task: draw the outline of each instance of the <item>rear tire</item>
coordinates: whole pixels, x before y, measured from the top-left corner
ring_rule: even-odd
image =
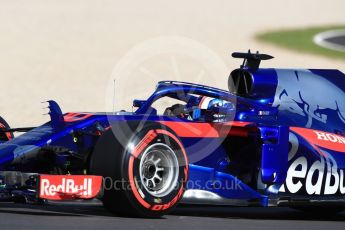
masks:
[[[126,142],[121,144],[110,129],[104,133],[100,138],[91,157],[90,170],[92,174],[103,176],[105,181],[104,188],[104,195],[102,199],[105,208],[111,212],[120,215],[128,216],[151,217],[159,217],[171,211],[182,197],[185,189],[188,175],[188,170],[187,157],[184,149],[180,141],[172,131],[160,125],[152,123],[147,123],[141,128],[137,128],[137,124],[122,124],[131,127],[129,132],[124,135],[128,137]],[[112,129],[122,132],[121,126]]]

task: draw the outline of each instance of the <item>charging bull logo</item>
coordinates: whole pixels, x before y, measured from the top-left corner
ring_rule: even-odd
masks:
[[[331,111],[336,112],[340,120],[345,124],[345,95],[344,91],[326,79],[307,70],[280,70],[276,70],[278,77],[278,83],[273,106],[277,107],[281,111],[287,111],[306,117],[307,122],[304,127],[311,127],[314,119],[321,122],[326,123],[329,118],[327,114]]]

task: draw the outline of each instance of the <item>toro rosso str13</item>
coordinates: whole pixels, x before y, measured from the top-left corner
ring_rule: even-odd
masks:
[[[6,201],[43,203],[48,200],[101,199],[105,208],[116,214],[155,217],[166,214],[179,203],[254,206],[286,206],[304,210],[325,210],[335,212],[345,209],[345,75],[337,70],[259,68],[260,61],[273,58],[267,54],[233,53],[233,57],[244,59],[241,67],[232,71],[228,80],[228,91],[206,86],[184,82],[166,81],[159,82],[153,94],[147,100],[133,100],[135,112],[97,113],[63,113],[56,102],[48,100],[50,121],[38,127],[10,128],[4,119],[0,119],[0,200]],[[164,107],[158,106],[160,101],[170,105]],[[25,132],[15,137],[12,132]]]

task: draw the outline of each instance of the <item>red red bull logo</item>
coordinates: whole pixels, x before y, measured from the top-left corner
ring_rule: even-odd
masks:
[[[43,199],[56,200],[82,199],[89,199],[94,198],[100,193],[102,184],[102,177],[98,176],[74,175],[40,175],[40,182],[39,197]]]

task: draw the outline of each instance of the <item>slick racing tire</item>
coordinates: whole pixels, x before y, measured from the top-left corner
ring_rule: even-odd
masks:
[[[140,129],[136,124],[123,124],[131,127],[131,131],[125,134],[129,139],[121,144],[110,129],[102,135],[96,145],[90,161],[90,172],[96,175],[100,175],[104,177],[104,195],[102,199],[104,207],[111,212],[123,216],[131,216],[155,218],[164,215],[173,209],[182,197],[186,186],[188,175],[188,166],[187,157],[182,144],[172,131],[158,124],[151,123],[143,125]],[[114,131],[125,130],[120,127],[113,128]]]
[[[13,139],[14,135],[13,136],[13,132],[0,132],[0,142],[8,141],[12,139]],[[0,116],[0,129],[9,129],[10,127],[6,121]]]

